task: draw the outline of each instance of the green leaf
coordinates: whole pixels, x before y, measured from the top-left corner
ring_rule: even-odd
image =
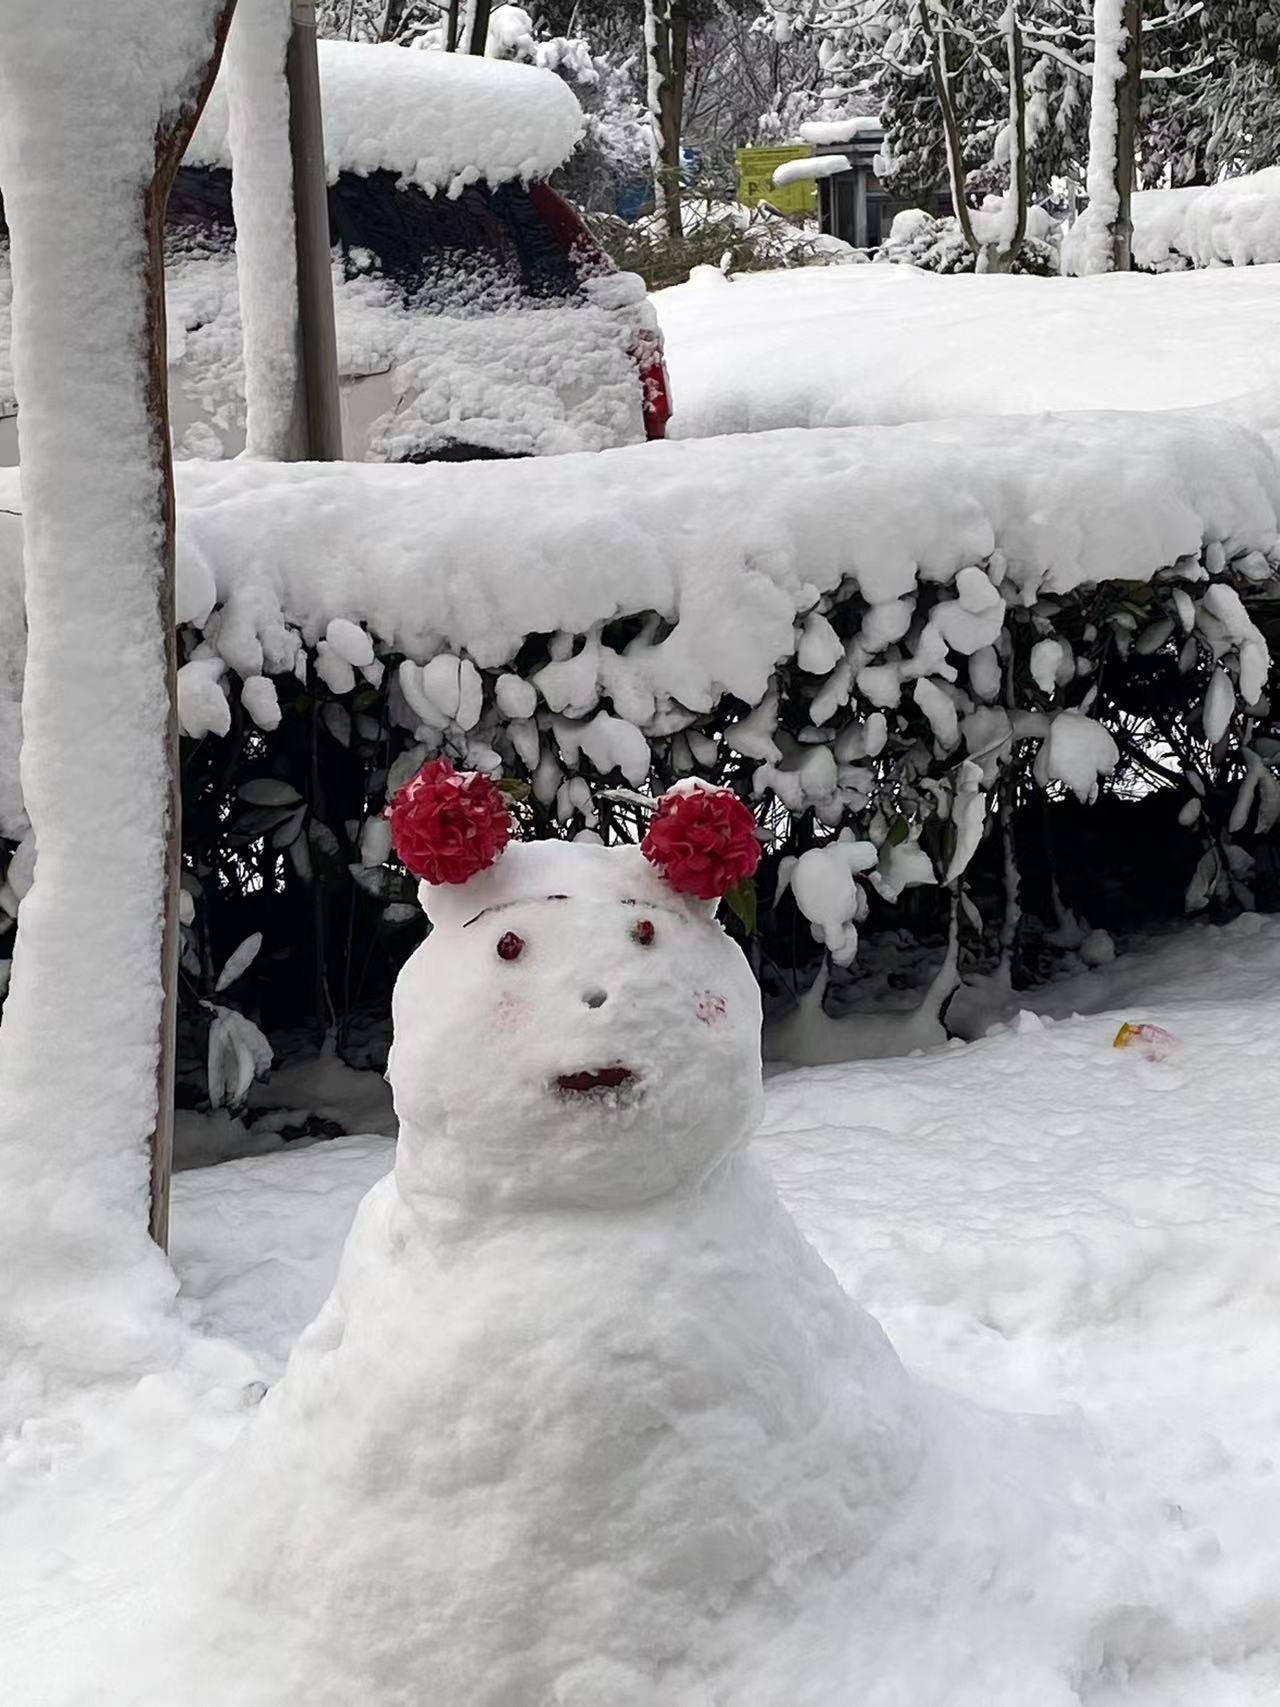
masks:
[[[755,935],[757,928],[758,902],[756,886],[753,880],[745,879],[727,892],[722,899],[739,921],[748,935]]]
[[[893,822],[885,839],[885,845],[891,848],[899,846],[907,841],[910,833],[910,826],[906,816],[899,815]]]
[[[508,798],[518,803],[523,803],[531,797],[531,788],[529,784],[520,780],[512,778],[500,778],[496,785],[501,793]]]

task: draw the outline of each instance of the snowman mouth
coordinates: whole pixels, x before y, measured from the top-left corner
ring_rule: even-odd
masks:
[[[586,1070],[560,1075],[555,1082],[556,1089],[563,1097],[603,1099],[615,1097],[638,1083],[636,1075],[630,1068],[619,1064],[592,1070]]]

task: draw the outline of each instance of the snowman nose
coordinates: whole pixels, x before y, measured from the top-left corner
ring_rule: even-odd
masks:
[[[604,1005],[607,999],[607,994],[603,989],[593,988],[584,993],[582,999],[584,1004],[590,1009],[597,1009]]]

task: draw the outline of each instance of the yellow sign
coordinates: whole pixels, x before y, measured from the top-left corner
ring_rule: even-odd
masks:
[[[784,214],[799,216],[815,213],[817,209],[817,190],[814,180],[803,180],[776,188],[771,181],[774,170],[785,163],[810,158],[813,150],[804,144],[780,147],[747,147],[736,150],[738,183],[737,200],[748,207],[765,200]]]

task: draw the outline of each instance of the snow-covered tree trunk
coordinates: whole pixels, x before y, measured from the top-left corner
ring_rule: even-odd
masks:
[[[291,21],[291,0],[239,0],[228,39],[225,68],[237,266],[244,350],[247,455],[273,460],[302,458],[306,451],[305,399],[300,381],[300,340],[289,99],[285,68]]]
[[[1071,270],[1080,275],[1130,269],[1132,233],[1130,206],[1133,183],[1138,99],[1141,71],[1141,0],[1094,0],[1094,41],[1087,178],[1088,205],[1072,234],[1069,255]]]
[[[1005,197],[1005,218],[994,237],[980,233],[967,201],[962,129],[954,98],[948,38],[951,22],[946,9],[935,0],[917,0],[919,22],[928,55],[934,89],[942,121],[952,202],[961,231],[979,272],[1011,272],[1025,239],[1030,194],[1027,164],[1027,94],[1023,55],[1023,34],[1016,0],[1010,0],[1000,24],[1005,41],[1009,78],[1008,154],[1010,183]]]
[[[920,26],[927,46],[933,84],[942,120],[952,203],[966,244],[975,256],[981,252],[981,245],[976,235],[966,195],[966,183],[961,135],[951,87],[951,76],[944,21],[935,17],[930,0],[918,0]]]
[[[645,0],[645,35],[648,73],[647,83],[656,212],[672,242],[682,241],[680,166],[683,106],[688,53],[689,14],[680,0]]]
[[[0,1041],[0,1241],[10,1278],[0,1298],[0,1413],[29,1404],[41,1387],[149,1362],[166,1336],[173,1276],[147,1235],[151,1153],[158,1159],[156,1232],[162,1233],[164,1150],[171,1096],[173,984],[177,937],[176,727],[173,710],[173,495],[167,412],[162,232],[167,191],[219,59],[233,0],[6,0],[0,38],[0,174],[11,238],[13,363],[19,407],[28,644],[23,703],[22,788],[38,846],[35,881],[24,902]]]

